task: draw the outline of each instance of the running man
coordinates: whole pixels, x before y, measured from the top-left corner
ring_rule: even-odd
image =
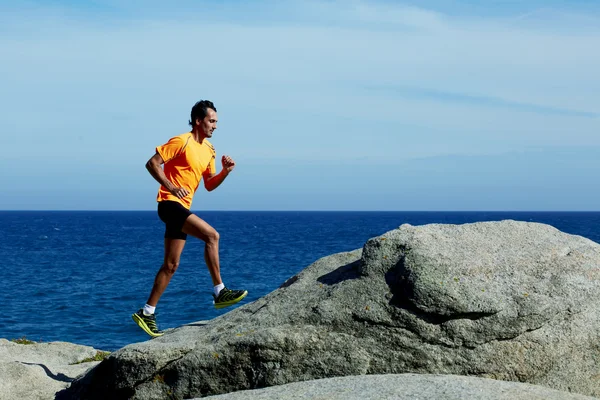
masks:
[[[217,111],[213,103],[205,99],[196,103],[191,111],[191,131],[171,138],[167,143],[156,148],[156,154],[147,161],[146,167],[154,179],[161,185],[157,196],[159,217],[166,225],[164,240],[164,261],[156,276],[150,295],[144,307],[132,315],[133,320],[150,336],[157,337],[162,335],[157,326],[155,315],[155,309],[160,298],[178,267],[180,259],[188,234],[205,242],[204,257],[214,285],[214,304],[217,309],[233,305],[243,299],[248,293],[244,290],[231,290],[225,287],[220,275],[219,252],[219,233],[211,226],[190,211],[193,196],[202,179],[207,192],[217,188],[233,170],[235,166],[234,160],[228,156],[222,156],[222,170],[217,175],[215,165],[216,151],[207,139],[211,138],[217,126]]]

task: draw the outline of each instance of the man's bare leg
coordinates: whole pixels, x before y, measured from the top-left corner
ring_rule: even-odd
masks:
[[[133,320],[148,334],[153,337],[158,337],[164,334],[159,331],[154,313],[154,309],[178,267],[181,254],[185,244],[185,240],[179,239],[173,239],[165,238],[164,245],[164,261],[155,278],[153,287],[146,305],[137,312],[132,315]]]
[[[219,233],[211,226],[206,222],[192,213],[186,220],[183,226],[182,231],[187,234],[202,240],[205,242],[205,248],[204,257],[213,282],[213,285],[216,286],[222,283],[220,272],[219,255]]]
[[[150,295],[147,304],[153,307],[156,307],[157,303],[164,292],[179,265],[181,255],[186,241],[181,239],[173,239],[165,238],[164,245],[164,261],[155,278],[154,284]]]

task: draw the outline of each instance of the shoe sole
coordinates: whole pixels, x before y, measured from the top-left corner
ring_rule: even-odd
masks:
[[[215,308],[219,309],[227,307],[235,304],[239,302],[247,296],[248,292],[246,291],[244,291],[244,292],[241,296],[237,298],[226,302],[214,303]]]
[[[140,328],[146,332],[149,335],[154,338],[155,337],[159,337],[163,335],[163,333],[155,334],[157,333],[152,332],[145,322],[144,323],[143,319],[136,314],[132,314],[132,318]]]

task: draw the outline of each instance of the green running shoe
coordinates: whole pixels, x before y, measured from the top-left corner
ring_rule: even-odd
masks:
[[[154,338],[155,337],[159,337],[163,335],[163,333],[159,331],[156,322],[156,318],[154,314],[150,315],[144,315],[143,310],[144,309],[140,309],[140,310],[133,314],[132,315],[133,320],[137,323],[137,325],[149,335]]]
[[[214,301],[214,306],[218,309],[233,305],[245,298],[248,292],[244,290],[231,290],[224,287],[219,293],[216,297],[213,293]]]

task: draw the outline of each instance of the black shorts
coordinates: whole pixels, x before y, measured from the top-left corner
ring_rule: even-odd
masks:
[[[187,236],[182,230],[184,224],[186,220],[192,212],[176,201],[167,201],[158,201],[158,213],[159,217],[166,225],[164,237],[172,239],[181,239],[186,240]]]

